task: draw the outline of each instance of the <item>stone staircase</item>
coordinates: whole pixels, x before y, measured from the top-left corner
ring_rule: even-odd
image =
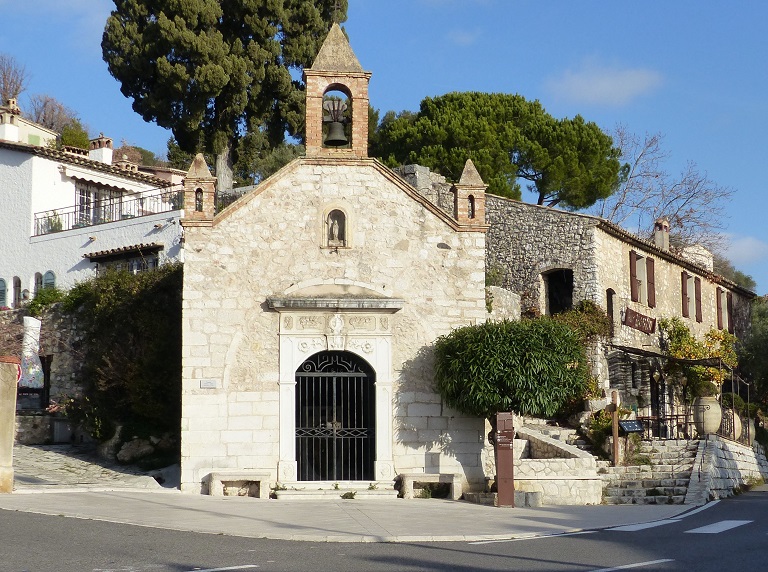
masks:
[[[650,464],[613,467],[606,462],[599,462],[598,466],[604,482],[604,504],[684,504],[692,471],[700,441],[672,440],[642,441],[638,451],[634,453],[634,458],[650,461]]]
[[[584,451],[591,453],[594,451],[591,443],[580,435],[576,429],[546,424],[543,420],[539,423],[534,422],[537,420],[526,419],[525,425],[553,439],[561,441],[569,445],[575,446]]]

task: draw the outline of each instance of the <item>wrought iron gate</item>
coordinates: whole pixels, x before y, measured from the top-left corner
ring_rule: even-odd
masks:
[[[302,481],[327,481],[374,480],[375,443],[375,398],[374,389],[375,373],[365,361],[353,354],[339,351],[326,351],[311,356],[296,371],[296,448],[298,479]]]

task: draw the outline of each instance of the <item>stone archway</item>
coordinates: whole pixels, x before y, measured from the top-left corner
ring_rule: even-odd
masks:
[[[375,401],[375,374],[372,367],[363,359],[353,353],[344,351],[322,351],[307,358],[296,371],[295,413],[297,481],[333,481],[374,480],[376,410]]]

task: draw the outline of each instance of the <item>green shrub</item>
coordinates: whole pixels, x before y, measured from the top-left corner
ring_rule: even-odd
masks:
[[[28,305],[27,308],[31,316],[39,316],[43,311],[47,307],[62,300],[65,295],[63,291],[53,287],[39,288]]]
[[[463,413],[493,419],[496,413],[513,411],[528,415],[552,416],[574,399],[583,396],[587,388],[588,378],[586,355],[578,335],[568,326],[547,317],[529,320],[492,322],[460,328],[438,339],[435,346],[436,363],[435,367],[436,389],[448,405]]]
[[[182,270],[180,265],[165,265],[153,271],[131,274],[126,271],[109,270],[90,280],[78,284],[70,290],[62,302],[62,310],[74,314],[83,333],[82,398],[76,402],[83,416],[89,416],[86,426],[96,438],[107,439],[114,420],[156,434],[169,432],[176,437],[180,431],[181,401],[181,304]]]

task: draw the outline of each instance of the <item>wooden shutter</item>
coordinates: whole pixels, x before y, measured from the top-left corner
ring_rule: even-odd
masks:
[[[695,315],[697,323],[703,321],[702,309],[701,294],[701,279],[697,277],[694,279],[695,293]]]
[[[647,303],[650,308],[654,308],[656,304],[655,293],[655,274],[654,259],[648,257],[646,261],[647,289]]]
[[[733,334],[735,330],[733,320],[733,308],[732,293],[728,292],[726,295],[726,310],[728,322],[728,332]]]
[[[682,303],[682,317],[689,317],[689,309],[688,286],[688,275],[684,270],[681,274],[681,281]]]
[[[716,299],[717,321],[717,329],[723,329],[722,298],[722,294],[723,290],[718,287],[716,290]]]
[[[637,278],[637,253],[634,251],[630,251],[629,255],[630,263],[630,281],[631,299],[634,303],[639,301],[639,286]]]

